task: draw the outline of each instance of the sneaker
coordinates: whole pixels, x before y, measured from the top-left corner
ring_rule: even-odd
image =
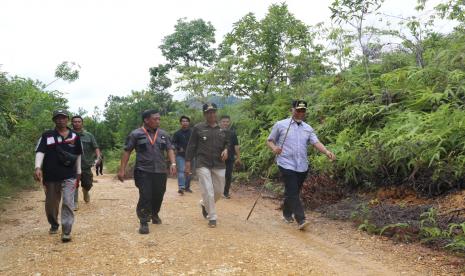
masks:
[[[294,218],[291,216],[287,217],[289,216],[283,216],[284,223],[285,222],[289,224],[293,223],[294,222]]]
[[[77,211],[78,211],[79,207],[78,206],[78,202],[75,202],[74,205],[74,209],[72,210]]]
[[[88,191],[84,189],[83,190],[83,194],[84,200],[86,203],[90,202],[90,195],[89,191]]]
[[[51,226],[51,228],[49,229],[49,233],[50,235],[57,234],[58,232],[58,228],[59,228],[58,226],[54,227],[56,226]]]
[[[179,189],[178,192],[180,195],[184,195],[184,191],[181,189]]]
[[[149,232],[149,228],[148,223],[140,223],[139,233],[142,234],[148,234]]]
[[[216,220],[209,220],[208,225],[210,228],[215,228],[216,226]]]
[[[156,215],[152,216],[152,224],[162,224],[162,221],[158,215],[157,213]]]
[[[298,225],[297,229],[303,231],[308,227],[310,223],[304,220],[302,221],[298,224]]]
[[[63,243],[65,243],[71,241],[71,236],[72,235],[63,233],[61,239]]]
[[[205,206],[203,205],[201,205],[202,210],[202,214],[205,219],[207,219],[208,213],[206,210]]]
[[[225,194],[222,196],[226,199],[230,199],[231,198],[230,194]]]
[[[189,193],[193,193],[193,192],[190,188],[186,188],[184,191]]]

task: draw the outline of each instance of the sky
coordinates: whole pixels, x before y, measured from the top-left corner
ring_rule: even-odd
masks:
[[[219,43],[225,34],[231,31],[233,24],[250,12],[254,13],[259,19],[263,18],[271,4],[286,2],[290,11],[299,19],[310,25],[325,21],[329,22],[330,12],[328,8],[332,0],[290,0],[286,1],[250,0],[173,0],[166,1],[146,0],[1,0],[0,5],[0,71],[6,72],[11,76],[16,75],[41,81],[46,84],[52,82],[57,65],[64,61],[77,62],[80,66],[80,78],[74,82],[59,80],[50,85],[47,90],[60,90],[68,100],[71,111],[75,112],[81,107],[91,114],[96,105],[102,110],[109,95],[128,95],[133,90],[140,90],[148,88],[149,80],[149,68],[165,62],[159,47],[163,38],[174,31],[174,26],[179,18],[185,17],[189,20],[201,18],[212,23],[216,30],[216,39]],[[390,14],[404,15],[415,6],[416,0],[386,0],[384,7]],[[174,98],[179,100],[184,96],[175,93]]]

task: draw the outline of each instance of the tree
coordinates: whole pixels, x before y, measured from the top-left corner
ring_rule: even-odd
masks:
[[[65,61],[60,64],[57,67],[55,71],[55,75],[56,79],[46,85],[45,85],[44,89],[46,88],[55,82],[60,79],[62,79],[69,82],[73,82],[79,78],[79,75],[80,65],[74,62],[71,62]]]
[[[368,65],[370,57],[372,54],[373,47],[371,47],[370,40],[372,38],[372,34],[367,34],[368,30],[374,31],[376,29],[372,27],[370,28],[365,27],[364,24],[367,16],[374,13],[381,8],[381,6],[384,0],[334,0],[330,7],[331,13],[332,11],[331,19],[336,21],[338,23],[346,23],[355,28],[357,41],[362,51],[362,58],[365,69],[366,75],[370,89],[371,91],[371,76]]]
[[[215,59],[215,49],[212,47],[215,42],[215,29],[212,24],[201,19],[188,21],[184,18],[178,20],[175,26],[175,32],[165,37],[160,48],[163,55],[168,61],[168,65],[160,65],[151,69],[151,87],[166,86],[168,82],[166,75],[170,69],[174,69],[180,76],[175,80],[179,85],[176,90],[186,91],[194,95],[198,95],[204,97],[206,92],[202,81],[201,76],[205,69],[211,66]]]
[[[323,72],[327,69],[322,65],[323,59],[321,54],[322,48],[313,44],[313,36],[308,30],[308,26],[296,18],[289,12],[286,4],[270,6],[267,15],[259,22],[251,12],[234,24],[234,30],[227,34],[220,46],[220,54],[218,62],[208,75],[208,80],[217,91],[226,95],[247,96],[254,96],[279,91],[282,86],[291,85],[301,82],[309,77]]]

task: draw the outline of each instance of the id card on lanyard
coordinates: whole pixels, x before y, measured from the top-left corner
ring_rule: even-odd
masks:
[[[156,141],[158,134],[158,129],[156,130],[153,140],[152,139],[150,136],[150,135],[146,129],[145,127],[141,127],[146,135],[148,140],[149,140],[150,144],[153,145]]]

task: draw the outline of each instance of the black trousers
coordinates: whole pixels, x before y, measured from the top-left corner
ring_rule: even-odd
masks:
[[[224,195],[229,195],[229,192],[232,180],[232,174],[234,166],[234,159],[232,160],[229,159],[225,161],[226,168],[225,173],[225,182]]]
[[[291,217],[293,215],[297,222],[299,223],[305,220],[305,215],[304,211],[303,206],[300,199],[300,192],[304,181],[305,181],[308,171],[304,172],[298,172],[291,170],[283,168],[279,166],[279,169],[282,175],[284,182],[285,187],[284,196],[283,212],[283,216],[287,217]]]
[[[100,175],[103,175],[103,160],[101,160],[99,164],[97,164],[95,168],[96,172],[97,177],[98,176],[100,172]]]
[[[164,195],[166,190],[167,174],[165,173],[150,173],[138,170],[134,170],[134,178],[136,186],[139,190],[139,200],[136,208],[136,212],[139,219],[141,223],[149,222],[152,216],[156,215],[159,213],[163,200]]]

